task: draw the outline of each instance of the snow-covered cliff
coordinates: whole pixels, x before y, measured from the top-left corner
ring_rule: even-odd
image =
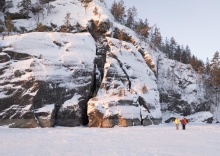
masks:
[[[195,112],[204,110],[197,109],[200,105],[204,105],[204,91],[201,77],[192,69],[190,65],[186,65],[167,59],[164,53],[152,50],[149,46],[149,44],[139,40],[138,36],[130,29],[115,22],[113,17],[106,6],[98,0],[91,1],[86,7],[80,1],[56,0],[49,2],[53,9],[49,10],[46,7],[39,13],[30,12],[28,16],[24,18],[20,12],[21,8],[16,5],[22,0],[15,0],[12,7],[0,13],[2,22],[9,16],[11,17],[17,33],[24,33],[1,37],[0,46],[0,125],[7,124],[11,124],[11,127],[50,127],[55,125],[68,126],[88,125],[91,127],[101,127],[128,126],[158,124],[162,122],[162,112],[167,111],[175,112],[185,116]],[[67,13],[70,13],[68,31],[64,31]],[[35,32],[39,27],[39,22],[46,32]],[[123,31],[123,39],[119,39],[119,30]],[[39,5],[39,1],[35,0],[33,7]],[[98,11],[98,15],[93,12],[96,7]],[[0,27],[4,27],[3,23]]]
[[[7,37],[1,42],[1,46],[4,47],[1,56],[7,59],[1,63],[1,77],[0,75],[1,91],[0,95],[1,101],[1,113],[0,115],[2,119],[12,119],[12,122],[17,119],[18,119],[23,123],[29,122],[25,120],[36,120],[35,124],[40,124],[42,127],[54,125],[53,124],[70,126],[75,125],[80,125],[85,112],[86,115],[86,103],[91,93],[93,84],[95,67],[93,62],[95,58],[95,53],[96,49],[94,40],[89,33],[74,34],[48,33],[43,33],[35,32]],[[79,103],[83,103],[80,106]]]
[[[206,105],[205,93],[204,80],[204,75],[198,73],[193,69],[191,65],[187,64],[184,64],[174,60],[168,59],[163,52],[157,51],[148,50],[148,58],[152,59],[153,64],[154,64],[157,71],[158,90],[160,91],[160,101],[162,106],[162,110],[176,111],[177,112],[185,114],[183,115],[188,115],[202,110],[200,110],[201,105]],[[207,105],[204,109],[210,109]]]

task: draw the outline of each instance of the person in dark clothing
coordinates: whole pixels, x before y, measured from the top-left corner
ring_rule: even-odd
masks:
[[[181,121],[183,131],[184,129],[185,131],[185,127],[187,123],[187,119],[186,121],[185,116]]]

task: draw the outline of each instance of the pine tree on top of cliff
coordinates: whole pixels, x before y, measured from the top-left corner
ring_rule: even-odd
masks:
[[[211,61],[210,67],[211,83],[213,86],[216,86],[220,85],[220,56],[218,51],[216,51],[214,55],[212,60]]]
[[[155,46],[160,49],[161,49],[162,42],[162,38],[159,28],[155,27],[152,33],[151,37],[151,41],[154,45]]]
[[[135,19],[137,16],[137,10],[133,5],[133,7],[128,9],[127,12],[127,19],[125,25],[130,28],[133,29],[135,28]]]
[[[182,52],[180,46],[181,45],[178,45],[175,51],[174,56],[174,60],[176,60],[180,62],[181,62]]]
[[[198,59],[195,55],[192,55],[191,60],[190,58],[190,63],[193,69],[198,72],[199,67],[203,66],[203,62]]]
[[[124,23],[125,11],[124,1],[122,0],[121,0],[117,3],[114,1],[112,5],[111,10],[110,10],[116,21],[120,22],[122,24]]]
[[[202,75],[204,73],[205,69],[205,67],[204,66],[200,66],[198,69],[197,73],[200,75]]]
[[[164,44],[162,41],[161,49],[167,56],[170,59],[176,60],[185,64],[190,64],[191,59],[192,61],[191,51],[188,45],[186,45],[185,49],[183,45],[180,46],[176,41],[174,38],[173,36],[170,40],[166,38],[164,42]],[[193,67],[198,67],[198,66],[200,67],[203,63],[203,62],[195,57],[193,58],[194,62],[193,63],[199,64],[195,66]]]
[[[185,52],[186,52],[187,60],[188,62],[186,63],[189,63],[191,56],[191,51],[188,45],[186,45]]]
[[[205,70],[205,74],[209,75],[210,73],[210,63],[208,58],[206,59]]]
[[[181,62],[185,64],[188,64],[187,55],[186,50],[182,45],[181,50]]]
[[[170,40],[169,51],[169,57],[170,59],[174,59],[174,55],[177,44],[174,38],[172,36]]]
[[[135,25],[135,30],[137,34],[141,35],[141,37],[146,38],[150,37],[149,36],[149,32],[150,28],[147,18],[146,18],[144,22],[143,21],[142,19],[139,19],[138,23],[137,21]]]
[[[208,84],[210,84],[211,88],[210,86],[211,90],[210,91],[212,92],[214,96],[214,100],[213,101],[217,107],[217,111],[218,109],[219,100],[220,86],[220,56],[218,51],[216,51],[210,64],[210,78],[208,80]]]
[[[165,41],[162,47],[162,51],[165,53],[168,58],[169,58],[169,41],[167,37],[166,37]]]
[[[211,64],[209,64],[213,67],[214,66],[218,67],[220,64],[220,56],[218,51],[216,51],[214,55],[212,61],[211,59]]]

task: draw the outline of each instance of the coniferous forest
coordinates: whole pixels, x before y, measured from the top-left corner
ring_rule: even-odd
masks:
[[[133,30],[139,35],[140,39],[150,43],[151,47],[156,50],[160,50],[166,54],[167,58],[180,62],[184,64],[190,64],[195,71],[199,74],[203,75],[203,79],[205,80],[205,84],[207,89],[207,95],[214,92],[217,95],[214,97],[218,99],[213,101],[217,105],[220,99],[217,97],[220,91],[220,58],[219,53],[220,52],[216,51],[211,61],[207,58],[205,63],[200,59],[196,57],[198,56],[193,55],[188,45],[185,46],[175,40],[175,37],[168,38],[161,35],[160,28],[157,27],[157,25],[150,25],[147,18],[143,21],[142,19],[135,20],[139,17],[138,16],[137,10],[134,5],[133,7],[127,9],[125,5],[123,0],[117,2],[114,1],[111,7],[111,12],[114,17],[116,21],[128,27]]]

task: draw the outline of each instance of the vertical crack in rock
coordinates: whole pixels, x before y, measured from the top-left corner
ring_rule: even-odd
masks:
[[[143,125],[143,119],[141,111],[141,110],[140,108],[140,113],[141,125]]]
[[[93,88],[93,96],[91,97],[95,97],[101,85],[104,75],[104,66],[106,62],[106,55],[108,50],[109,52],[110,48],[105,38],[105,34],[110,27],[110,22],[109,20],[103,21],[98,21],[90,20],[87,25],[87,29],[88,31],[92,36],[96,42],[96,57],[94,61],[95,70],[96,68],[94,75],[95,73]]]
[[[101,86],[104,76],[104,68],[106,61],[106,56],[108,51],[110,51],[110,48],[104,34],[110,27],[110,22],[108,21],[103,22],[90,20],[87,25],[87,29],[92,36],[96,42],[96,57],[94,61],[94,67],[95,71],[94,72],[94,77],[93,84],[91,92],[92,93],[90,97],[87,102],[94,97],[96,97],[97,93]],[[92,115],[92,119],[94,117],[98,114],[99,117],[98,118],[102,119],[103,118],[103,114],[97,111],[93,113],[97,114],[96,115],[94,116]],[[94,122],[97,120],[93,119],[89,122]],[[92,123],[92,125],[95,125],[95,123]],[[91,119],[91,115],[90,113],[90,117]],[[98,124],[96,127],[99,126]],[[88,108],[88,103],[87,106]],[[91,126],[91,123],[90,124]]]
[[[148,107],[147,106],[146,102],[143,97],[139,96],[138,99],[138,101],[139,105],[144,107],[148,112],[149,114],[150,112],[150,111]],[[144,119],[142,118],[142,114],[140,109],[141,124],[142,126],[144,123]]]
[[[101,86],[102,80],[103,82],[104,72],[104,67],[106,62],[106,58],[107,52],[108,52],[110,48],[108,44],[107,45],[107,41],[104,37],[100,36],[99,37],[97,40],[96,45],[96,57],[94,61],[94,77],[93,84],[91,90],[90,97],[87,101],[87,102],[94,97],[96,97],[97,93]],[[88,120],[87,124],[89,123],[88,116],[88,114],[84,114],[87,116],[87,120]],[[86,112],[87,113],[88,104],[87,103]],[[102,117],[101,113],[100,114]]]
[[[102,81],[99,78],[99,77],[98,73],[99,69],[97,69],[96,59],[94,61],[94,68],[92,81],[91,85],[92,83],[90,90],[89,89],[89,94],[88,98],[80,100],[79,103],[79,104],[81,111],[81,123],[83,126],[87,126],[89,122],[87,111],[88,107],[87,104],[89,100],[95,96],[96,96],[99,86],[100,86],[99,81]]]
[[[112,53],[111,52],[111,57],[112,57],[117,60],[120,66],[120,67],[126,76],[126,77],[128,81],[128,88],[130,91],[131,87],[131,82],[129,76],[126,71],[123,67],[123,63],[117,58],[117,56]]]
[[[81,108],[81,124],[84,126],[88,125],[89,122],[87,112],[87,102],[89,101],[90,97],[90,95],[88,98],[80,101],[79,104]]]
[[[54,125],[51,126],[53,126],[57,125],[58,116],[58,112],[59,112],[61,106],[57,104],[55,104],[54,109],[52,115],[54,119]]]
[[[142,105],[148,112],[149,114],[150,112],[150,111],[147,106],[146,102],[143,97],[139,96],[138,101],[141,107]]]
[[[95,78],[93,86],[93,97],[95,97],[101,85],[102,79],[103,81],[104,73],[104,66],[106,62],[106,52],[109,51],[110,48],[109,47],[107,44],[107,40],[105,38],[101,37],[97,40],[96,47],[96,57],[94,61],[95,70],[94,75],[95,73]]]

